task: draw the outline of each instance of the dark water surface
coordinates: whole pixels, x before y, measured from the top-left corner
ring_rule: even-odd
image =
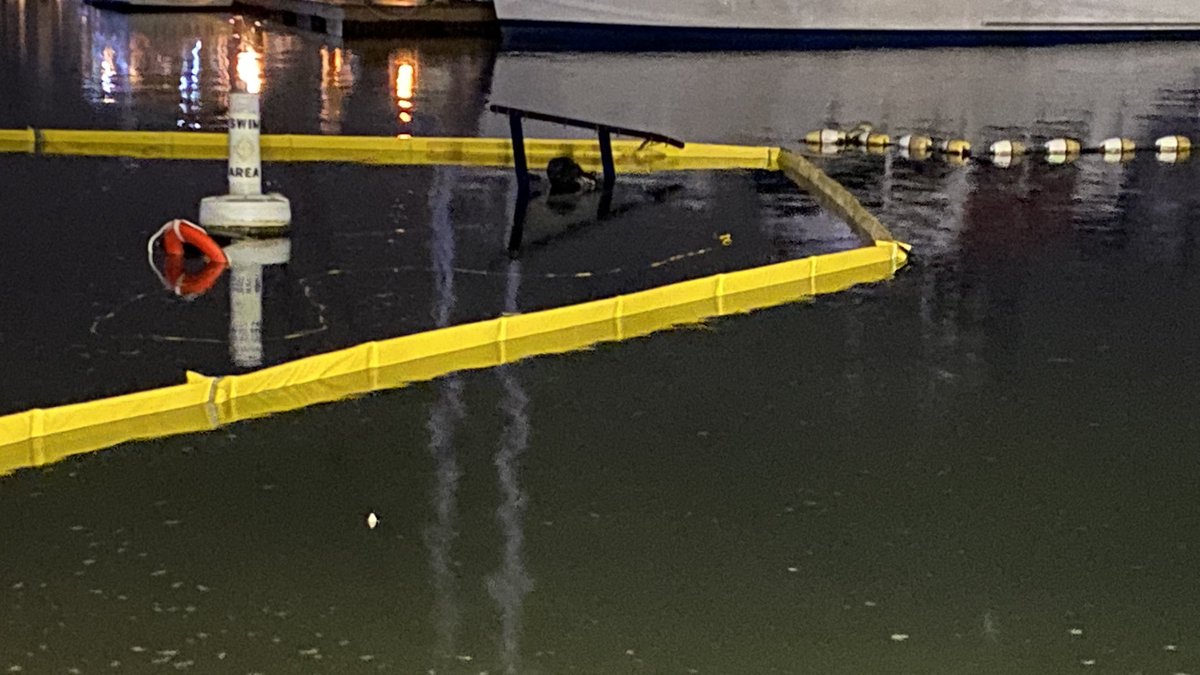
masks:
[[[1029,161],[1010,169],[850,155],[821,162],[915,250],[915,262],[892,282],[578,354],[549,357],[238,425],[211,434],[133,444],[0,479],[0,670],[35,673],[108,671],[502,673],[1200,673],[1200,511],[1195,403],[1200,397],[1200,287],[1194,217],[1200,205],[1198,164],[1164,165],[1148,155],[1118,166],[1088,156],[1067,167]],[[665,55],[495,53],[486,42],[334,43],[265,26],[263,87],[268,131],[499,135],[503,126],[479,112],[486,99],[591,115],[700,140],[789,144],[810,128],[870,120],[894,130],[936,131],[980,140],[1071,134],[1090,139],[1200,133],[1200,48],[1189,43],[1074,48]],[[775,177],[758,173],[628,176],[624,196],[643,204],[609,230],[586,229],[537,248],[515,273],[501,250],[512,185],[505,171],[287,164],[266,171],[298,208],[292,264],[264,273],[264,349],[268,360],[513,309],[525,309],[846,245],[829,219]],[[0,344],[6,410],[123,389],[137,369],[175,377],[184,366],[232,370],[225,286],[187,304],[163,294],[144,260],[145,235],[222,185],[219,164],[8,156],[0,159],[0,219],[6,238]],[[0,126],[218,128],[238,46],[227,16],[121,16],[60,4],[5,1],[0,17]],[[731,229],[736,243],[663,270],[650,262],[706,246]],[[403,60],[417,67],[413,98],[396,97]],[[620,266],[610,280],[547,277]],[[279,338],[321,323],[329,327],[299,342]],[[668,185],[681,187],[662,203],[649,196]],[[210,342],[151,339],[184,334]]]

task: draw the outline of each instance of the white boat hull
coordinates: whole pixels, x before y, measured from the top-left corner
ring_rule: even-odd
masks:
[[[811,39],[833,39],[852,43],[877,42],[890,37],[909,44],[918,39],[940,44],[1005,41],[1004,38],[1083,40],[1088,37],[1099,40],[1163,36],[1200,31],[1200,3],[1187,0],[937,0],[672,0],[494,0],[498,19],[509,29],[528,38],[555,28],[589,29],[608,33],[597,38],[629,37],[631,31],[640,31],[650,40],[691,39],[705,40],[704,32],[725,32],[734,44],[754,33],[773,35],[804,33]]]
[[[232,0],[88,0],[89,4],[101,7],[117,9],[142,10],[181,10],[204,9],[215,9],[228,8],[232,6]]]

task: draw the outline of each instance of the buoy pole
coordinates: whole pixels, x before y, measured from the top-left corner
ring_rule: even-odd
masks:
[[[278,193],[262,194],[262,183],[260,98],[258,94],[239,92],[230,94],[227,118],[228,132],[228,164],[227,169],[229,194],[207,197],[201,201],[199,219],[201,225],[215,235],[237,238],[247,237],[262,238],[280,237],[288,233],[291,221],[290,201]]]
[[[236,366],[244,368],[260,367],[264,360],[263,336],[264,268],[274,265],[286,265],[290,260],[291,246],[288,238],[276,238],[265,240],[247,240],[234,243],[225,249],[230,265],[230,307],[229,346],[231,359]]]
[[[260,123],[261,124],[259,95],[247,93],[231,93],[228,115],[228,142],[229,150],[228,173],[229,195],[262,195]]]
[[[256,264],[248,263],[234,266],[231,270],[230,283],[230,320],[229,333],[230,357],[236,366],[244,368],[254,368],[262,365],[264,357],[262,334],[263,296],[263,266]]]

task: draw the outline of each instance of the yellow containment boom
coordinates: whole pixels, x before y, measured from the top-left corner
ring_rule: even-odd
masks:
[[[781,170],[844,219],[865,244],[859,248],[699,278],[596,301],[433,330],[303,358],[244,374],[216,377],[189,372],[184,384],[98,400],[0,416],[0,475],[137,440],[210,430],[230,423],[432,379],[456,371],[493,367],[539,355],[561,353],[648,335],[654,332],[837,292],[858,284],[888,280],[907,262],[909,246],[900,242],[846,190],[798,154],[774,148],[690,144],[684,149],[613,142],[616,163],[624,170],[743,169]],[[475,166],[511,166],[511,142],[489,139],[412,139],[336,137],[263,136],[264,156],[277,161],[363,161],[400,164],[469,164]],[[0,148],[17,152],[220,159],[226,150],[225,134],[29,130],[25,132],[0,132]],[[600,161],[595,142],[563,140],[527,140],[526,151],[540,161],[565,154],[586,165]]]

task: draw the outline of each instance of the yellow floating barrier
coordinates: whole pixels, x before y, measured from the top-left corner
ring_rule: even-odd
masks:
[[[489,167],[507,167],[513,165],[512,141],[500,138],[415,138],[302,135],[262,135],[262,160],[285,162],[348,162],[416,166],[447,165]],[[29,129],[25,130],[0,130],[0,152],[40,153],[54,155],[186,160],[227,160],[228,142],[226,133]],[[679,170],[773,169],[776,148],[693,143],[683,148],[625,140],[612,141],[616,168],[628,173]],[[589,170],[601,169],[600,151],[596,141],[564,139],[527,139],[525,146],[529,163],[543,165],[556,156],[569,156]]]
[[[842,186],[800,155],[776,148],[688,145],[686,151],[613,143],[620,163],[647,168],[764,168],[781,170],[846,220],[865,245],[859,248],[700,278],[597,301],[434,330],[312,356],[243,374],[215,377],[188,372],[185,384],[81,403],[0,416],[0,475],[25,467],[34,467],[133,440],[210,430],[226,424],[434,378],[452,372],[500,365],[533,356],[583,349],[599,343],[626,340],[677,326],[768,307],[890,278],[908,262],[908,246],[900,242]],[[417,163],[430,160],[419,152],[436,154],[442,161],[500,166],[511,162],[511,144],[493,139],[425,139],[416,145],[400,139],[314,139],[310,137],[274,137],[274,152],[310,160],[317,157],[346,159],[345,154],[378,162]],[[116,142],[104,132],[44,132],[43,151],[102,154],[118,151],[213,157],[224,152],[224,134],[147,134],[135,131]],[[578,160],[599,160],[595,142],[530,140],[526,148],[547,158],[571,152]]]
[[[244,374],[216,378],[190,373],[186,384],[94,401],[0,417],[0,475],[22,468],[40,466],[128,441],[215,429],[225,424],[431,379],[452,372],[497,366],[533,356],[579,350],[601,343],[627,340],[674,327],[791,302],[889,278],[907,262],[907,246],[893,241],[882,241],[866,247],[701,278],[608,299],[425,332],[308,357]]]
[[[34,152],[36,147],[36,135],[33,128],[18,130],[0,130],[0,152],[6,152],[29,153]]]

